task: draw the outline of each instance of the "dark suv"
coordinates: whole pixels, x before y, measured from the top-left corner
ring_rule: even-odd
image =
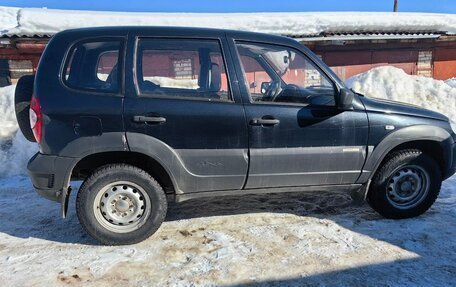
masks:
[[[420,215],[432,205],[438,195],[442,181],[455,173],[456,165],[455,127],[441,114],[409,105],[370,98],[351,92],[318,57],[293,39],[256,33],[210,29],[139,27],[111,27],[70,30],[56,34],[49,43],[42,57],[35,77],[23,77],[18,84],[16,94],[16,113],[22,131],[26,137],[39,143],[40,151],[29,162],[28,169],[34,185],[40,195],[61,203],[64,217],[66,213],[71,180],[84,180],[77,195],[77,215],[82,225],[91,236],[105,244],[128,244],[144,240],[157,230],[165,218],[168,200],[180,201],[211,196],[277,192],[345,190],[357,198],[366,199],[376,211],[388,218],[405,218]]]

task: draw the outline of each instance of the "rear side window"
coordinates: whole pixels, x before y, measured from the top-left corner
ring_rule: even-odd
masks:
[[[165,39],[151,39],[145,38],[139,40],[136,58],[136,70],[138,91],[141,95],[145,95],[167,97],[182,97],[195,99],[208,100],[228,101],[231,100],[225,65],[221,49],[218,40]]]
[[[69,52],[62,77],[66,85],[72,88],[99,92],[118,93],[120,86],[120,75],[121,68],[119,62],[119,57],[122,46],[121,40],[107,40],[103,41],[97,40],[92,41],[84,41],[73,46]]]

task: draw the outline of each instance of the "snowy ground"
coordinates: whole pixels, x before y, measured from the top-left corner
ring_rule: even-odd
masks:
[[[74,210],[74,196],[70,204],[70,214],[67,220],[58,219],[59,205],[37,197],[27,178],[15,177],[0,181],[0,278],[10,286],[47,286],[54,285],[89,286],[181,286],[246,285],[312,286],[319,285],[358,286],[374,285],[391,286],[452,286],[456,277],[456,177],[447,180],[435,205],[424,215],[414,219],[396,221],[383,219],[367,206],[355,206],[345,193],[308,193],[226,198],[187,202],[171,206],[167,220],[155,235],[140,244],[122,247],[102,247],[87,237],[79,225]]]
[[[0,272],[1,286],[163,286],[266,285],[289,286],[361,286],[372,285],[395,286],[452,286],[456,279],[456,176],[445,181],[439,199],[427,213],[414,219],[396,221],[383,219],[366,205],[355,205],[344,192],[315,192],[206,199],[171,205],[166,221],[156,234],[140,244],[120,247],[100,246],[83,232],[74,213],[74,192],[70,202],[69,215],[66,220],[59,219],[59,205],[41,198],[35,193],[28,178],[23,175],[26,161],[36,149],[36,145],[27,143],[17,129],[11,106],[14,87],[0,88]],[[408,75],[397,69],[381,67],[348,80],[350,86],[368,95],[410,102],[446,113],[451,118],[456,119],[456,89],[453,81],[444,82]]]

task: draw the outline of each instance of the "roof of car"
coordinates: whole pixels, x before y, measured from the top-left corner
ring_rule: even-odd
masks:
[[[110,36],[110,34],[128,34],[126,33],[143,34],[146,36],[154,35],[161,36],[181,36],[202,37],[213,36],[211,37],[228,35],[235,38],[266,41],[286,41],[297,42],[292,38],[270,34],[254,32],[235,30],[212,28],[188,27],[176,27],[154,26],[107,26],[103,27],[95,27],[71,29],[62,31],[56,34],[78,33],[76,34],[91,34],[93,35],[98,34],[101,36]]]

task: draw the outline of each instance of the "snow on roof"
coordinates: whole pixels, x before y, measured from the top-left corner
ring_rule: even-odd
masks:
[[[108,12],[64,10],[55,10],[40,8],[22,8],[0,7],[0,36],[16,36],[51,35],[59,31],[72,28],[100,26],[182,26],[220,28],[278,34],[295,37],[303,37],[316,36],[328,33],[430,33],[456,34],[456,15],[446,14],[370,12],[307,12],[285,13],[162,13]]]

